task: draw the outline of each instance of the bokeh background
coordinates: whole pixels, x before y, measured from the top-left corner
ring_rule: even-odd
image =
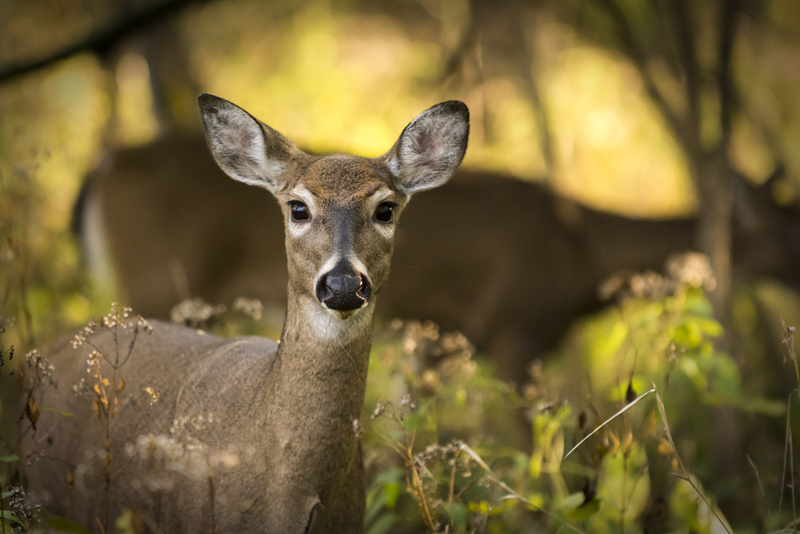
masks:
[[[725,355],[737,384],[729,398],[704,398],[708,417],[691,422],[691,406],[676,404],[676,417],[701,435],[689,433],[684,445],[702,473],[700,479],[739,530],[765,531],[792,521],[786,499],[779,508],[787,397],[797,384],[790,366],[781,367],[782,317],[789,326],[800,322],[800,309],[790,276],[738,278],[732,261],[742,191],[759,191],[781,213],[782,226],[770,229],[765,240],[790,235],[795,241],[780,241],[788,252],[800,252],[800,236],[791,219],[800,185],[800,4],[792,0],[7,0],[0,3],[0,310],[5,350],[13,344],[21,354],[103,312],[126,292],[113,284],[113,269],[88,274],[77,237],[69,229],[85,176],[122,148],[148,145],[167,135],[198,135],[197,93],[210,92],[232,100],[303,147],[317,153],[344,152],[377,157],[393,144],[402,127],[420,112],[443,99],[464,100],[471,112],[470,146],[463,167],[539,183],[580,205],[633,218],[698,220],[694,248],[709,256],[717,281],[709,303],[691,289],[688,307],[660,300],[660,311],[625,304],[583,323],[577,315],[571,337],[544,359],[551,376],[533,397],[575,407],[552,418],[553,434],[584,431],[579,416],[603,420],[614,411],[599,413],[592,395],[603,397],[603,402],[621,403],[620,389],[633,384],[634,367],[625,367],[611,356],[651,351],[661,357],[681,325],[662,318],[665,309],[681,316],[700,298],[700,314],[721,326],[695,325],[697,338],[681,341],[691,349]],[[718,362],[693,374],[689,364],[676,367],[700,393],[722,374]],[[542,504],[582,491],[587,503],[596,492],[571,479],[563,488],[543,491]],[[678,523],[691,531],[723,531],[707,511]],[[632,329],[629,317],[649,317],[668,331],[661,347],[658,333]],[[729,418],[737,445],[710,435],[708,422]],[[532,464],[543,429],[514,442]],[[775,439],[755,450],[747,450],[743,437],[759,429]],[[636,532],[654,502],[630,510],[629,529]],[[763,462],[759,485],[744,456]],[[736,469],[718,459],[728,447],[736,451]],[[616,387],[617,394],[586,393],[587,375],[598,390]],[[401,532],[413,518],[380,523]],[[401,505],[383,503],[382,513],[400,513]],[[764,270],[796,273],[794,263]],[[638,395],[651,386],[642,379],[631,389]],[[621,529],[619,521],[603,520],[607,532]],[[492,515],[481,507],[466,508],[476,517]],[[653,373],[663,379],[668,372],[654,364]],[[483,355],[491,376],[491,353]]]

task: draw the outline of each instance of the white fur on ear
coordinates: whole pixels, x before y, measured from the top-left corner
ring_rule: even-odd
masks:
[[[278,133],[264,125],[241,108],[224,99],[208,94],[202,94],[198,99],[209,148],[217,163],[224,172],[234,179],[252,185],[263,187],[273,192],[279,189],[286,170],[286,150],[277,150],[278,154],[270,154],[269,143],[266,136],[278,136],[277,142],[290,143]]]
[[[469,132],[469,112],[466,105],[458,101],[449,101],[437,105],[422,113],[406,127],[393,148],[384,158],[399,187],[407,194],[432,188],[442,185],[451,177],[462,160],[466,151]]]

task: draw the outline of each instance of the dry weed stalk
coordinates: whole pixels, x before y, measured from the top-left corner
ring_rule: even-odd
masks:
[[[782,509],[783,497],[786,486],[787,456],[789,461],[789,468],[790,482],[787,486],[791,489],[792,511],[793,520],[780,531],[783,532],[792,526],[794,532],[797,532],[798,522],[796,507],[794,472],[793,443],[791,429],[791,400],[792,392],[790,392],[787,399],[786,435],[785,435],[783,464],[780,488],[779,508],[777,516],[780,517]],[[793,390],[800,397],[800,367],[796,353],[794,340],[794,336],[796,329],[794,326],[787,326],[782,317],[781,322],[784,332],[784,337],[782,341],[783,353],[783,364],[785,365],[787,360],[791,360],[794,365],[798,387]]]
[[[728,534],[732,534],[732,529],[718,512],[715,506],[713,506],[698,486],[694,482],[691,474],[686,468],[678,453],[673,439],[671,433],[662,398],[653,383],[653,390],[655,393],[657,403],[664,428],[668,441],[680,469],[681,473],[671,473],[676,477],[688,482],[713,514]]]
[[[216,489],[214,478],[219,469],[233,469],[247,464],[255,455],[254,445],[240,446],[231,444],[224,450],[213,450],[204,442],[203,437],[209,426],[218,422],[213,414],[192,414],[176,418],[173,422],[167,434],[149,434],[141,435],[133,442],[128,443],[125,448],[126,454],[130,459],[137,458],[148,461],[152,466],[147,475],[133,482],[148,492],[170,491],[174,489],[177,475],[199,480],[204,480],[208,489],[210,534],[216,533]]]
[[[103,518],[95,517],[97,524],[103,534],[107,532],[110,510],[112,481],[121,473],[125,465],[113,474],[114,458],[111,451],[112,431],[112,419],[117,416],[122,406],[119,399],[125,388],[125,382],[121,372],[133,353],[137,337],[141,331],[149,334],[152,330],[152,326],[140,316],[131,319],[132,311],[128,306],[120,308],[116,303],[112,303],[110,312],[102,318],[101,324],[92,319],[73,339],[72,346],[77,349],[84,344],[88,345],[92,350],[87,361],[87,374],[91,375],[92,384],[88,385],[85,377],[72,387],[76,396],[86,393],[94,395],[92,406],[97,417],[104,427],[104,439],[102,456],[103,462],[104,497]],[[98,327],[107,329],[111,332],[114,342],[114,354],[105,355],[91,340]],[[120,330],[132,332],[132,338],[126,349],[120,347]],[[104,363],[110,370],[110,380],[104,368]],[[151,392],[151,398],[157,398],[157,392]]]
[[[436,534],[436,528],[422,481],[419,475],[418,466],[425,466],[414,454],[413,450],[416,434],[415,427],[411,432],[407,431],[404,421],[407,416],[416,412],[416,404],[410,400],[410,395],[405,395],[401,401],[399,410],[395,409],[394,405],[390,402],[378,404],[372,414],[372,420],[387,414],[390,419],[402,433],[402,440],[394,439],[387,434],[381,435],[381,439],[395,451],[402,458],[406,471],[406,482],[412,496],[420,507],[426,528],[431,534]]]

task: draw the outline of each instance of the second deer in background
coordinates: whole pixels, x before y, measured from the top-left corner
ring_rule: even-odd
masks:
[[[521,383],[528,362],[554,347],[577,316],[599,309],[598,284],[620,270],[661,270],[669,254],[694,248],[696,217],[656,220],[636,219],[594,210],[562,197],[542,185],[492,173],[461,171],[444,187],[417,198],[397,232],[392,282],[381,295],[381,316],[432,320],[445,329],[458,329],[494,358],[504,378]],[[146,314],[165,318],[175,303],[189,296],[199,296],[209,302],[230,304],[237,296],[259,297],[269,306],[282,307],[286,297],[286,265],[282,242],[280,211],[271,199],[252,194],[247,186],[225,179],[213,163],[200,136],[168,136],[142,147],[117,150],[87,179],[78,218],[88,257],[97,257],[94,236],[101,230],[107,241],[122,288],[132,306]],[[800,213],[773,204],[767,185],[741,191],[734,235],[734,275],[738,281],[770,276],[797,288],[800,284]]]

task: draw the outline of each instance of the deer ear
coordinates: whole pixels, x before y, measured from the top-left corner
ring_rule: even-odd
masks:
[[[286,174],[287,167],[291,165],[294,159],[303,154],[294,144],[279,133],[256,119],[241,108],[226,100],[210,94],[201,94],[198,99],[200,109],[209,148],[219,167],[232,178],[250,185],[262,186],[274,193],[282,188]]]
[[[382,158],[394,177],[397,185],[404,193],[408,194],[436,187],[445,183],[453,174],[465,155],[469,132],[469,112],[467,106],[459,101],[448,101],[432,107],[421,114],[406,127],[392,149]]]

